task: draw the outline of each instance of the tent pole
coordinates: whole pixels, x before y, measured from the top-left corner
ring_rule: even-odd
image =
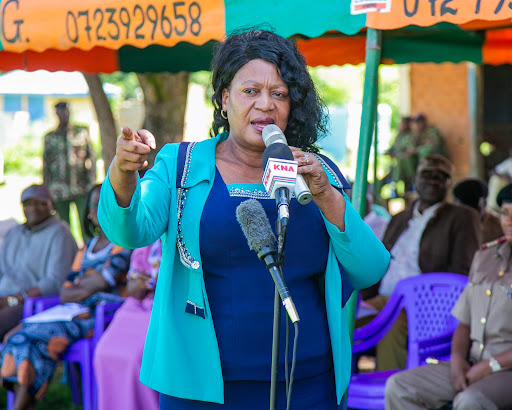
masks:
[[[377,76],[377,84],[375,88],[375,105],[376,107],[374,111],[374,122],[373,145],[373,195],[374,199],[373,202],[380,201],[380,189],[378,181],[377,171],[378,163],[378,143],[379,139],[378,130],[378,93],[379,81]]]
[[[353,185],[352,202],[355,208],[363,218],[365,213],[367,182],[367,178],[369,163],[370,148],[371,148],[377,104],[376,99],[378,88],[378,69],[381,57],[382,32],[368,27],[366,39],[366,65],[360,133],[355,181]],[[357,292],[354,292],[347,304],[347,313],[349,329],[352,336],[355,322],[355,312],[357,304]]]

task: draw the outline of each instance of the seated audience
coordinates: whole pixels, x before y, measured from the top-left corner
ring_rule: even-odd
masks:
[[[501,226],[499,218],[487,210],[486,202],[488,194],[488,185],[482,180],[474,178],[469,178],[459,182],[453,189],[453,195],[456,203],[467,205],[477,210],[480,216],[480,225],[482,236],[482,243],[486,243],[504,235]]]
[[[387,227],[382,241],[392,256],[387,272],[378,284],[361,292],[366,302],[378,310],[382,310],[398,282],[402,279],[429,272],[449,272],[467,275],[474,254],[481,242],[478,212],[470,207],[448,203],[446,199],[450,188],[454,167],[450,161],[439,155],[429,155],[419,162],[415,178],[415,184],[419,198],[409,207],[392,217]],[[377,370],[384,370],[396,368],[405,368],[407,356],[407,322],[405,313],[401,313],[390,331],[377,346]],[[365,324],[371,318],[365,318],[364,322],[356,322],[357,327]]]
[[[102,291],[114,291],[117,277],[127,272],[132,251],[113,245],[107,238],[99,226],[97,218],[97,208],[100,192],[100,185],[96,185],[88,194],[85,212],[85,228],[88,234],[94,235],[82,251],[78,253],[67,281],[62,286],[60,293],[60,301],[77,314],[72,320],[46,321],[21,323],[6,336],[6,343],[2,352],[1,376],[5,388],[12,389],[16,392],[15,408],[19,410],[28,408],[43,397],[46,391],[57,361],[69,345],[82,338],[91,337],[94,329],[94,306],[102,300],[112,300],[114,296]]]
[[[45,185],[31,185],[22,192],[21,199],[24,214],[26,218],[26,223],[12,227],[6,234],[0,247],[0,343],[8,331],[17,325],[22,318],[23,312],[23,302],[28,297],[57,294],[70,269],[77,250],[77,246],[68,225],[60,220],[54,209],[54,203],[49,190]]]
[[[150,410],[159,408],[159,394],[139,381],[140,368],[146,335],[149,324],[153,302],[155,282],[160,265],[161,251],[160,239],[152,245],[134,250],[131,258],[127,289],[130,296],[119,309],[96,347],[94,357],[94,366],[98,389],[98,410],[118,409],[129,410],[137,410],[141,409]]]
[[[500,220],[505,236],[499,239],[481,246],[480,250],[476,253],[471,266],[470,281],[452,311],[459,322],[452,338],[451,358],[449,362],[441,362],[395,374],[386,382],[386,409],[406,410],[440,408],[453,400],[453,409],[512,409],[512,396],[510,389],[512,382],[512,324],[510,318],[512,314],[512,271],[510,262],[512,254],[512,184],[502,189],[497,196],[497,202],[501,210]]]

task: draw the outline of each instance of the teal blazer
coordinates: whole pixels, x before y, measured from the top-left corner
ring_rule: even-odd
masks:
[[[101,227],[112,242],[126,248],[144,247],[162,237],[162,258],[155,298],[142,361],[140,381],[151,388],[164,394],[182,398],[220,403],[224,403],[223,378],[218,346],[204,282],[199,244],[199,234],[201,214],[214,181],[215,171],[215,151],[217,144],[228,137],[225,132],[212,139],[188,145],[184,171],[180,182],[176,183],[178,144],[166,144],[156,157],[154,168],[147,171],[143,180],[139,180],[130,204],[126,209],[118,206],[108,175],[102,186],[98,214]],[[325,300],[332,348],[338,403],[349,384],[351,365],[351,347],[346,310],[342,305],[342,282],[338,261],[342,266],[348,279],[356,289],[366,288],[378,282],[386,271],[390,258],[389,253],[361,218],[344,194],[346,204],[344,233],[324,218],[325,225],[330,238],[328,259],[325,275]],[[341,188],[341,182],[324,161],[324,168],[332,184]]]

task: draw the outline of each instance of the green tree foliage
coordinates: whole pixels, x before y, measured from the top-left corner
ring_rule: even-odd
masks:
[[[109,74],[104,74],[100,75],[102,82],[107,82],[122,88],[121,99],[124,100],[135,98],[139,98],[141,92],[141,88],[136,73],[131,73],[116,72]],[[211,91],[208,95],[208,90],[211,90],[211,75],[209,71],[197,71],[199,72],[190,73],[190,82],[199,84],[205,86],[207,89],[207,100],[211,95]]]
[[[107,82],[122,88],[121,100],[125,100],[134,98],[138,98],[141,92],[139,82],[135,73],[130,73],[117,72],[109,74],[105,74],[99,75],[103,83]]]
[[[211,84],[211,71],[197,71],[199,72],[191,73],[189,80],[191,83],[195,83],[205,87],[206,93],[205,97],[207,106],[212,107],[211,98],[213,94],[213,90]]]
[[[42,145],[40,141],[36,141],[29,136],[25,136],[19,143],[5,145],[2,149],[4,160],[4,172],[27,176],[28,175],[37,175],[42,173]]]
[[[392,108],[391,129],[393,135],[396,134],[400,120],[400,113],[398,108],[399,92],[399,73],[398,66],[393,65],[391,66],[381,66],[379,70],[379,103],[386,103]]]
[[[310,68],[310,72],[321,97],[326,105],[344,105],[348,103],[362,103],[365,71],[365,65],[361,64],[357,66],[346,65],[342,67],[335,66],[329,67],[318,67]],[[399,71],[397,65],[382,65],[379,69],[379,89],[378,102],[387,104],[392,108],[391,131],[395,135],[400,119],[400,114],[398,109],[399,93]]]
[[[320,67],[313,68],[310,68],[310,73],[320,96],[325,104],[329,106],[343,105],[350,102],[351,97],[349,88],[342,86],[343,82],[338,80],[342,78],[335,75],[337,74],[342,75],[337,66],[338,70],[333,70],[332,68]]]

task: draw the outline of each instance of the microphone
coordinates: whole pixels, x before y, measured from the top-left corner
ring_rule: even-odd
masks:
[[[271,274],[284,306],[292,322],[294,323],[300,320],[296,309],[285,283],[280,267],[276,261],[276,250],[274,244],[276,239],[264,210],[260,203],[256,200],[250,199],[242,202],[236,209],[236,217],[247,240],[250,249],[256,251],[259,259],[264,261],[268,270]]]
[[[287,140],[284,134],[279,127],[274,124],[269,124],[263,128],[262,132],[262,136],[265,146],[268,147],[273,144],[278,143],[288,145]],[[302,175],[298,174],[296,180],[294,191],[295,196],[298,202],[303,205],[307,204],[312,200],[312,195]]]
[[[270,194],[271,198],[275,198],[278,212],[278,219],[283,227],[287,226],[289,219],[289,204],[292,192],[296,182],[298,166],[289,147],[284,144],[272,144],[264,150],[262,161],[264,172],[262,180],[266,190]]]

